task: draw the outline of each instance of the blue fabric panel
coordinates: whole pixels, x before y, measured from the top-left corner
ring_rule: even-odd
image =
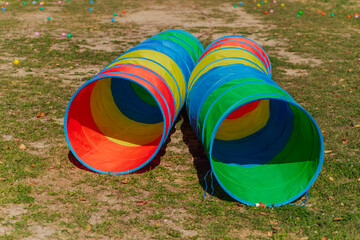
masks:
[[[225,163],[239,165],[243,167],[250,167],[262,164],[265,164],[273,159],[286,145],[291,135],[293,127],[293,114],[287,102],[272,99],[270,102],[270,117],[266,125],[262,129],[255,133],[242,139],[227,141],[215,139],[212,154],[215,158]]]
[[[129,118],[135,121],[145,123],[152,124],[161,122],[163,119],[161,111],[159,107],[151,105],[142,100],[136,93],[133,89],[131,85],[130,81],[116,79],[112,79],[111,84],[111,89],[114,101],[121,112]]]
[[[198,134],[197,124],[198,116],[202,105],[209,95],[216,89],[227,82],[239,79],[247,78],[252,79],[257,79],[262,80],[277,85],[272,81],[270,82],[267,75],[260,71],[251,67],[241,64],[231,64],[233,65],[228,65],[216,67],[205,73],[195,82],[191,90],[188,95],[187,104],[187,109],[190,123],[196,134]]]

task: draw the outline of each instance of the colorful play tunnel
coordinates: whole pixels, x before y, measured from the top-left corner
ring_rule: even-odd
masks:
[[[310,114],[306,111],[285,91],[278,86],[271,78],[271,65],[268,57],[265,52],[258,44],[251,40],[240,36],[227,36],[219,39],[210,44],[205,50],[194,69],[189,80],[186,106],[191,125],[197,135],[204,145],[205,151],[210,161],[213,173],[221,187],[233,198],[245,204],[252,205],[260,202],[270,206],[278,206],[292,202],[304,194],[312,185],[318,176],[323,162],[324,152],[323,140],[320,129]]]
[[[65,134],[69,147],[74,155],[83,165],[92,170],[100,173],[121,174],[133,172],[143,167],[151,161],[156,155],[165,141],[173,124],[185,102],[189,77],[197,61],[204,50],[200,42],[188,32],[180,30],[169,30],[160,33],[132,48],[117,58],[99,73],[80,87],[72,97],[67,108],[64,121]]]

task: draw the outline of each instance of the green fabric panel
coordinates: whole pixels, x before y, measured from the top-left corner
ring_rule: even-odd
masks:
[[[186,44],[182,41],[176,38],[167,37],[166,35],[163,36],[153,37],[150,39],[164,39],[172,41],[178,44],[184,48],[191,56],[192,60],[193,58],[194,63],[196,63],[198,59],[193,49]]]
[[[293,131],[287,144],[283,150],[277,154],[275,158],[266,164],[247,168],[236,165],[225,164],[213,158],[210,158],[213,166],[213,170],[218,179],[227,191],[239,198],[252,203],[257,203],[261,202],[268,205],[281,203],[288,200],[302,192],[311,181],[318,167],[321,154],[319,136],[316,128],[307,114],[297,107],[289,104],[294,114],[293,124]]]
[[[157,102],[156,101],[149,93],[149,92],[142,87],[137,84],[130,82],[131,86],[136,94],[145,102],[149,104],[154,106],[158,106]]]
[[[194,39],[186,35],[182,34],[178,32],[168,32],[168,31],[166,32],[157,34],[157,36],[168,35],[176,37],[181,39],[188,43],[193,49],[194,50],[197,57],[197,58],[195,59],[199,59],[203,52],[201,48],[199,47],[198,43],[195,42]],[[196,62],[198,60],[194,61]]]
[[[206,100],[202,106],[200,111],[198,123],[199,133],[200,138],[204,140],[204,145],[206,153],[209,149],[209,145],[212,133],[215,126],[225,111],[231,107],[235,103],[234,99],[242,100],[241,99],[252,97],[254,95],[257,95],[250,99],[256,100],[260,98],[270,98],[275,97],[270,94],[276,94],[280,95],[286,99],[288,98],[288,94],[284,91],[278,87],[269,84],[264,81],[257,79],[238,79],[224,84],[211,93]],[[260,81],[264,83],[250,83],[238,86],[238,84],[252,81]],[[214,103],[214,102],[223,92],[225,92],[218,100]],[[204,136],[202,136],[202,128],[205,127]],[[230,90],[226,92],[230,87],[235,87]],[[207,114],[208,113],[206,121],[204,121]],[[247,98],[244,102],[249,100]],[[276,97],[280,99],[282,97]]]

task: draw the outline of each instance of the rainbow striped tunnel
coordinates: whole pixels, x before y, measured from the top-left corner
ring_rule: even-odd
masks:
[[[132,48],[117,58],[109,65],[79,88],[69,102],[64,119],[64,125],[66,140],[74,156],[86,167],[96,172],[108,174],[123,174],[132,172],[140,169],[150,162],[156,155],[165,141],[173,124],[185,102],[187,82],[196,62],[204,50],[200,42],[188,32],[180,30],[169,30],[160,33]]]
[[[292,202],[304,194],[312,185],[318,176],[323,162],[324,148],[321,131],[312,116],[301,107],[290,95],[271,80],[271,65],[268,57],[263,49],[252,40],[239,36],[228,36],[219,39],[210,44],[200,58],[191,75],[188,86],[188,94],[186,102],[187,113],[192,127],[203,144],[207,155],[210,161],[213,173],[221,187],[233,198],[245,204],[252,205],[260,202],[272,206],[279,206]]]

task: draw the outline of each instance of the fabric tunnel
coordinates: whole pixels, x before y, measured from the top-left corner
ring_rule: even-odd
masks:
[[[324,155],[324,148],[322,134],[317,124],[310,114],[305,110],[285,91],[278,86],[271,78],[271,65],[268,57],[264,50],[252,40],[239,36],[228,36],[219,39],[210,44],[205,50],[194,69],[189,80],[186,107],[191,125],[197,136],[202,142],[210,162],[213,174],[222,188],[234,199],[248,205],[253,205],[260,202],[270,206],[280,206],[291,202],[302,196],[312,185],[316,179],[322,166]]]
[[[64,121],[65,136],[70,149],[79,162],[88,168],[99,173],[112,174],[123,174],[133,172],[143,167],[154,158],[164,143],[175,120],[184,104],[187,91],[187,82],[196,62],[204,50],[200,42],[191,34],[182,30],[168,30],[155,35],[129,50],[117,58],[100,72],[81,86],[72,97],[66,110]]]

